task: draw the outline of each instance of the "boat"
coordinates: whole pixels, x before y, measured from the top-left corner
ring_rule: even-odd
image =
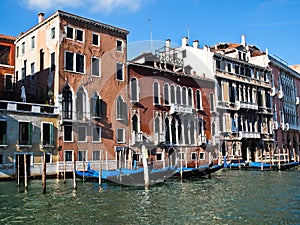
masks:
[[[299,162],[286,162],[288,163],[277,164],[278,168],[278,170],[287,170],[297,167],[299,164]]]
[[[247,170],[260,170],[267,171],[274,170],[278,170],[278,166],[276,164],[272,164],[263,162],[250,162],[246,164],[240,169]]]
[[[97,180],[101,177],[102,181],[111,182],[127,186],[145,186],[145,179],[144,177],[145,173],[144,168],[141,167],[137,169],[133,169],[121,168],[113,170],[102,170],[100,171],[94,170],[90,167],[90,163],[85,171],[80,171],[76,170],[75,172],[78,177],[85,180]],[[156,169],[150,166],[148,169],[149,180],[149,184],[152,185],[163,182],[170,177],[173,176],[176,171],[176,167],[167,167],[160,169]]]
[[[236,170],[240,169],[246,166],[246,162],[242,159],[238,159],[234,158],[234,159],[232,158],[228,159],[225,157],[224,156],[223,163],[224,161],[223,165],[225,169],[226,168]]]

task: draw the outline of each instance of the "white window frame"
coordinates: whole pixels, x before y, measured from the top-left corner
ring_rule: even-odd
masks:
[[[63,152],[64,157],[64,161],[65,161],[67,162],[71,162],[75,159],[73,159],[74,153],[73,155],[74,151],[75,150],[64,150],[64,154]],[[71,152],[71,160],[69,160],[67,161],[66,158],[66,152]]]
[[[99,161],[100,159],[101,150],[93,150],[92,153],[92,161]],[[99,153],[99,159],[95,159],[94,154],[95,153],[97,153],[95,152]]]
[[[73,138],[73,132],[74,134],[73,126],[71,125],[64,125],[63,136],[63,141],[69,143],[73,142],[74,141]],[[71,140],[65,140],[65,127],[71,127],[72,128],[71,135]]]
[[[86,65],[85,60],[86,58],[84,54],[74,53],[76,52],[66,51],[65,50],[64,57],[64,70],[70,72],[81,74],[85,74],[86,69]],[[66,58],[66,54],[67,52],[70,53],[74,54],[73,55],[73,70],[66,69],[66,63],[67,59]],[[83,72],[77,71],[76,70],[76,55],[80,55],[84,57],[83,60]]]
[[[136,77],[132,77],[130,80],[130,98],[131,102],[136,103],[134,102],[139,102],[139,90],[138,79]],[[134,80],[135,78],[136,84],[136,91],[135,89],[136,93],[136,99],[132,99],[133,94],[132,96],[133,91],[132,84],[132,80]]]
[[[67,25],[66,28],[66,38],[70,40],[74,40],[75,36],[75,31],[74,27]],[[67,34],[68,30],[67,32],[68,28],[71,28],[72,30],[72,38],[68,37]]]
[[[205,160],[205,152],[199,152],[199,160]]]
[[[185,160],[185,152],[178,152],[178,160]]]
[[[191,152],[191,160],[196,161],[198,156],[197,153],[198,152]],[[196,158],[193,158],[193,154],[195,157]]]
[[[26,46],[25,42],[22,42],[21,47],[21,54],[24,55],[26,50]]]
[[[116,42],[116,51],[119,52],[123,52],[124,50],[124,41],[119,39],[117,39]],[[118,42],[121,42],[121,50],[118,49]]]
[[[77,129],[77,134],[78,142],[87,142],[87,127],[85,126],[78,126]],[[85,130],[84,129],[85,135],[84,134],[85,138],[84,140],[79,140],[80,135],[79,134],[80,128],[84,128]]]
[[[119,143],[125,143],[125,129],[123,128],[117,128],[116,131],[116,142]],[[122,140],[119,141],[120,137],[119,139],[119,131],[121,131],[121,129],[123,133],[122,134],[123,138],[122,136]]]
[[[92,56],[91,61],[91,75],[97,77],[101,77],[101,58],[94,56]],[[93,74],[93,59],[98,59],[99,63],[99,69],[98,67],[99,73],[98,75]]]
[[[101,143],[102,141],[102,130],[101,126],[93,126],[91,127],[92,131],[92,143]],[[99,128],[98,140],[96,142],[94,139],[94,129],[96,129]]]
[[[84,30],[76,28],[75,31],[75,39],[78,43],[79,42],[83,43],[85,40],[85,34]],[[82,31],[82,40],[78,40],[77,37],[77,31]]]
[[[41,134],[40,138],[42,146],[44,146],[43,134],[44,128],[44,124],[49,124],[50,126],[50,135],[53,136],[49,138],[52,139],[52,143],[50,143],[50,146],[54,146],[54,124],[51,122],[41,122],[41,130],[40,134]]]
[[[34,36],[31,36],[31,45],[30,43],[31,50],[35,49],[36,43],[36,36],[32,35]]]
[[[116,78],[114,78],[118,81],[124,81],[124,63],[120,62],[117,62],[116,65]],[[122,79],[118,79],[118,65],[122,65]]]
[[[53,161],[53,156],[50,152],[46,152],[46,155],[50,155],[50,159],[48,163],[52,163]],[[44,154],[42,153],[41,157],[41,161],[44,162]]]
[[[88,161],[87,157],[88,155],[87,150],[83,150],[82,149],[78,150],[78,161],[82,162],[83,161]],[[79,157],[81,153],[81,157],[83,152],[84,154],[84,160],[81,159],[81,161]]]
[[[56,30],[55,27],[51,27],[50,32],[50,37],[51,39],[55,39],[56,34]]]
[[[100,45],[100,34],[94,33],[92,33],[92,41],[91,41],[93,46],[97,46],[99,47]],[[93,43],[93,39],[94,35],[97,35],[98,40],[98,44],[96,45]]]

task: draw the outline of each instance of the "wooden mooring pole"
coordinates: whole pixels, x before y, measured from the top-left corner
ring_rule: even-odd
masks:
[[[44,152],[43,157],[43,162],[42,177],[42,186],[43,192],[41,193],[46,194],[46,152]]]
[[[27,171],[27,163],[26,154],[24,154],[24,186],[26,190],[28,187]]]
[[[102,150],[100,151],[99,162],[99,187],[101,187],[102,183],[102,161],[101,163],[102,159]]]
[[[17,157],[18,161],[17,168],[17,184],[19,188],[20,185],[20,156],[18,153]]]
[[[63,172],[64,185],[66,182],[66,164],[65,155],[64,157],[64,164],[63,169],[64,167]]]

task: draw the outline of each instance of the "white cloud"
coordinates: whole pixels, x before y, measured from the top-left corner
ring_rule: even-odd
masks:
[[[145,0],[22,0],[22,3],[28,8],[38,10],[54,10],[68,8],[78,8],[89,11],[93,12],[97,12],[110,13],[116,10],[120,10],[137,11]]]

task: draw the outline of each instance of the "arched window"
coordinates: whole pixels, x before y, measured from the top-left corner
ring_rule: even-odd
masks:
[[[154,132],[155,134],[159,134],[160,132],[160,120],[158,116],[157,116],[154,121]]]
[[[170,126],[169,128],[170,123],[168,118],[166,118],[165,121],[165,139],[166,143],[170,143]]]
[[[191,144],[195,144],[195,129],[194,122],[192,119],[190,122],[190,142]]]
[[[173,118],[171,124],[171,129],[172,139],[172,143],[175,143],[173,144],[177,143],[176,136],[176,122],[175,118]]]
[[[181,90],[180,86],[177,86],[176,89],[176,104],[180,105],[181,103]]]
[[[170,87],[170,91],[171,103],[174,104],[175,104],[175,89],[174,85],[171,85]]]
[[[198,110],[202,110],[202,99],[201,92],[202,91],[198,90],[196,92],[196,107]]]
[[[130,82],[130,95],[131,99],[133,102],[137,102],[138,100],[138,82],[136,78],[132,78]]]
[[[76,107],[77,119],[80,120],[81,120],[85,117],[86,117],[87,108],[86,107],[87,102],[86,101],[86,95],[83,88],[81,87],[78,91],[76,95]]]
[[[156,104],[156,105],[160,103],[159,100],[160,97],[159,92],[159,86],[158,82],[154,82],[153,86],[153,90],[154,104]]]
[[[63,88],[62,93],[62,103],[63,119],[72,119],[72,93],[69,85],[67,85]]]
[[[170,101],[169,96],[169,86],[166,82],[164,85],[164,103],[165,105],[169,105]]]
[[[190,87],[188,90],[188,106],[192,106],[191,107],[193,106],[193,91]]]
[[[132,130],[136,135],[139,131],[138,126],[138,118],[136,114],[135,113],[132,117]]]
[[[105,104],[98,94],[99,93],[95,92],[92,97],[91,101],[92,105],[91,105],[92,107],[91,108],[92,116],[98,118],[104,118],[105,116]]]
[[[187,91],[186,87],[183,87],[182,90],[182,103],[183,105],[187,105]]]

